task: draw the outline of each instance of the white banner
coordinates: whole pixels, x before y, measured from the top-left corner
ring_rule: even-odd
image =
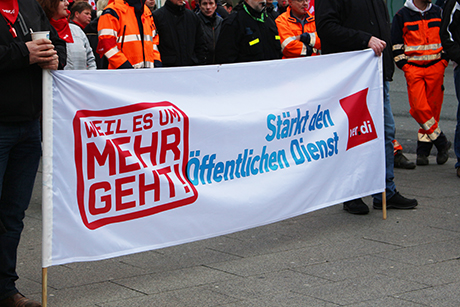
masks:
[[[352,199],[384,191],[385,186],[382,71],[381,60],[368,50],[348,53],[307,58],[224,65],[144,70],[90,71],[56,71],[52,73],[52,109],[43,121],[51,126],[44,131],[53,135],[45,138],[45,159],[53,159],[44,163],[50,169],[44,169],[45,182],[44,219],[43,267],[78,261],[97,260],[175,245],[238,231],[282,220]]]

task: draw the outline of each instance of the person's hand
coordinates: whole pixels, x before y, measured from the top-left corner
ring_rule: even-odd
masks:
[[[52,56],[53,59],[51,61],[42,63],[38,63],[39,66],[43,69],[57,70],[58,68],[59,62],[59,58],[57,54]]]
[[[386,46],[386,42],[377,38],[373,36],[372,36],[369,41],[368,43],[368,47],[372,49],[374,52],[376,56],[380,56],[385,48]]]
[[[42,38],[37,40],[33,41],[26,42],[26,45],[29,51],[29,63],[32,64],[38,63],[41,66],[40,64],[47,66],[50,64],[51,66],[55,66],[51,63],[57,60],[57,53],[54,49],[54,46],[50,40]]]

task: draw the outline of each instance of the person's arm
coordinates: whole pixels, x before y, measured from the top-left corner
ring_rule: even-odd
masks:
[[[91,47],[88,39],[84,33],[83,32],[82,40],[83,38],[85,48],[86,50],[86,59],[87,69],[90,70],[96,70],[97,68],[97,67],[93,51]]]
[[[312,41],[310,33],[304,33],[301,35],[296,35],[291,27],[289,22],[284,18],[282,18],[286,16],[281,16],[275,20],[280,38],[281,47],[282,51],[284,57],[288,58],[292,58],[312,55],[313,49],[310,45],[311,40]],[[317,33],[313,33],[314,36]]]
[[[30,65],[29,55],[30,53],[28,48],[25,42],[14,42],[7,45],[0,45],[0,72],[6,72],[10,70],[24,68]],[[45,40],[48,42],[51,44],[50,40]],[[47,55],[49,56],[55,53],[52,53]],[[36,61],[35,57],[33,60]],[[45,54],[41,54],[42,56]]]
[[[404,52],[405,50],[404,46],[403,29],[404,24],[403,23],[402,17],[398,11],[393,19],[392,23],[391,34],[391,40],[393,45],[392,48],[392,52],[394,59],[395,63],[399,69],[403,69],[403,66],[407,64],[407,57]]]
[[[456,4],[460,4],[455,0],[448,0],[446,3],[444,8],[440,31],[440,35],[443,48],[443,50],[447,53],[449,57],[457,63],[460,64],[460,42],[455,41],[453,37],[454,33],[459,37],[460,21],[460,12],[457,8]]]
[[[98,42],[97,53],[106,56],[111,66],[118,69],[125,68],[134,68],[128,60],[125,54],[118,49],[117,42],[117,36],[119,35],[124,36],[125,29],[119,29],[119,17],[115,10],[111,8],[106,8],[102,14],[99,19],[98,26]]]

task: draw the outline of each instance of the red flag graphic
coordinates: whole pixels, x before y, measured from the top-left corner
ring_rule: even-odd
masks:
[[[349,128],[347,150],[377,138],[376,130],[374,124],[374,123],[367,106],[367,98],[368,88],[367,88],[340,100],[341,106],[348,116]]]

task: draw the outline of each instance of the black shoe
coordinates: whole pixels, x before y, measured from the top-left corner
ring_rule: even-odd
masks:
[[[416,165],[415,163],[408,160],[404,155],[401,150],[398,150],[395,155],[394,158],[394,167],[396,168],[409,169],[413,169],[417,166]]]
[[[438,150],[437,156],[436,158],[437,164],[441,165],[447,162],[448,158],[449,158],[448,151],[449,150],[451,146],[451,142],[449,141],[448,141],[444,149],[440,150]]]
[[[456,171],[458,177],[460,177],[460,167],[458,167],[457,169],[457,173]]]
[[[428,165],[429,163],[429,161],[428,156],[422,155],[417,155],[416,164],[419,165]]]
[[[403,197],[400,193],[396,191],[396,193],[388,200],[387,201],[387,206],[386,204],[387,209],[410,209],[415,208],[418,204],[418,203],[416,199],[410,199]],[[382,208],[382,202],[375,199],[373,201],[373,208],[379,210],[383,209]]]
[[[25,297],[20,293],[17,293],[1,301],[0,302],[0,306],[3,307],[42,307],[42,305],[38,302],[32,300]]]
[[[369,213],[369,209],[367,205],[363,202],[361,198],[360,198],[352,200],[343,203],[343,209],[348,212],[352,214],[358,214],[362,215],[367,214]]]

